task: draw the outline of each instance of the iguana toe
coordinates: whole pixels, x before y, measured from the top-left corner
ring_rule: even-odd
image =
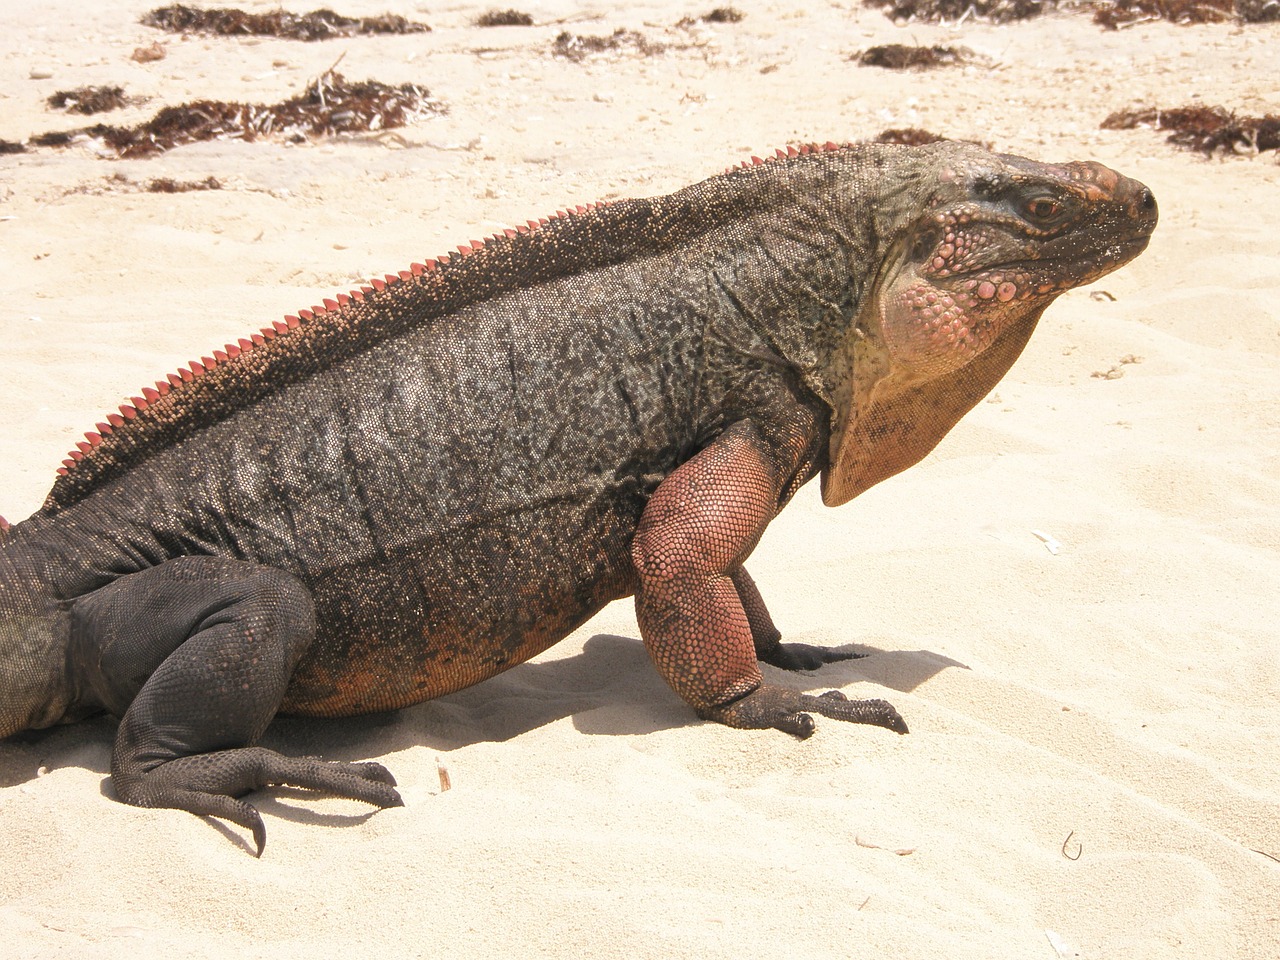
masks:
[[[880,726],[902,734],[909,733],[906,723],[892,705],[881,699],[849,700],[842,692],[833,690],[816,697],[766,683],[744,697],[730,703],[698,711],[701,716],[734,727],[752,729],[774,728],[806,740],[817,728],[809,713],[814,713],[842,721]]]
[[[760,656],[760,660],[775,667],[791,671],[813,671],[828,663],[864,658],[864,654],[801,643],[779,643],[770,651]]]

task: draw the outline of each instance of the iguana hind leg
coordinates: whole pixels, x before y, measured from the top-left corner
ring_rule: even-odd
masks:
[[[252,831],[259,856],[265,843],[265,829],[257,811],[238,797],[271,783],[321,790],[387,807],[401,804],[391,775],[377,763],[329,763],[314,759],[292,759],[254,745],[277,711],[294,667],[316,630],[310,594],[294,577],[280,570],[240,561],[204,556],[179,558],[119,579],[75,602],[72,608],[72,668],[104,708],[122,718],[112,758],[112,779],[118,799],[137,806],[174,808],[227,819]]]

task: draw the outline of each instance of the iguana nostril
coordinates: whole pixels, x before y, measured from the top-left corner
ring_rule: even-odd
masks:
[[[1156,207],[1156,201],[1152,192],[1149,188],[1144,188],[1139,197],[1138,203],[1141,209],[1146,210],[1154,210]]]

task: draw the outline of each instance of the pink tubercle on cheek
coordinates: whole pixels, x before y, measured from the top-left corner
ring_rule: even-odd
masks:
[[[938,374],[957,368],[967,362],[986,346],[987,335],[976,332],[967,314],[977,303],[972,294],[954,294],[928,285],[920,285],[904,291],[895,298],[894,307],[885,317],[884,335],[891,352],[896,359],[922,372]]]

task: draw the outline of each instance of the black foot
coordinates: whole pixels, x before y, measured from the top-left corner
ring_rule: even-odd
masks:
[[[265,827],[258,810],[237,797],[269,785],[285,785],[321,791],[387,808],[403,805],[389,770],[375,762],[350,763],[328,762],[311,758],[290,758],[258,746],[190,756],[169,761],[142,774],[126,774],[113,770],[113,782],[120,801],[142,807],[181,809],[195,814],[222,818],[252,831],[258,856],[262,855],[266,840]]]
[[[813,671],[828,663],[864,658],[864,654],[842,651],[832,648],[799,643],[779,643],[766,654],[759,656],[760,661],[785,670],[794,671]]]
[[[700,712],[701,716],[735,727],[754,729],[775,728],[804,739],[815,733],[816,725],[809,711],[837,720],[880,726],[901,734],[909,733],[905,722],[892,705],[882,699],[848,700],[844,694],[835,690],[816,696],[766,684],[741,699],[725,705]]]

